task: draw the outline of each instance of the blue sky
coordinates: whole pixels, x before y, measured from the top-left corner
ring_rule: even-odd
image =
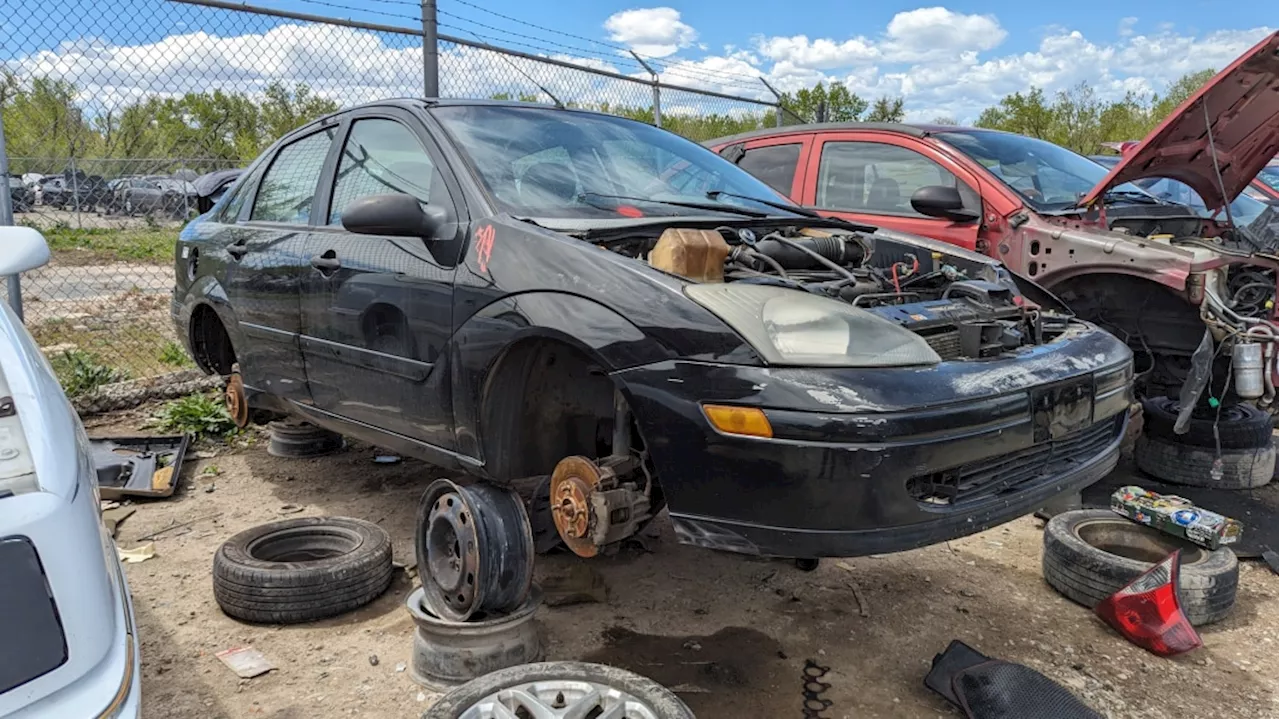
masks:
[[[774,0],[705,0],[696,3],[565,0],[438,0],[443,33],[471,38],[473,31],[492,43],[628,74],[643,74],[620,49],[631,48],[651,59],[669,83],[768,98],[757,76],[786,91],[823,81],[843,83],[862,96],[902,95],[913,120],[945,116],[967,121],[1005,94],[1036,85],[1053,92],[1087,81],[1103,99],[1160,91],[1184,72],[1223,66],[1279,25],[1275,0],[1243,0],[1215,3],[1204,0],[1132,0],[1124,3],[1084,0],[1063,3],[807,2],[791,8]],[[261,87],[269,78],[304,83],[344,103],[412,91],[410,77],[420,62],[410,38],[327,29],[156,0],[71,0],[60,17],[25,2],[0,21],[0,60],[22,72],[62,75],[76,81],[90,101],[108,105],[150,93],[221,87],[240,89]],[[412,27],[419,11],[412,0],[255,0],[261,6]],[[512,89],[511,68],[493,58],[448,48],[442,60],[446,90],[453,94],[483,94]],[[634,94],[571,78],[539,75],[563,99],[633,101]],[[555,33],[522,24],[519,20],[560,31]]]

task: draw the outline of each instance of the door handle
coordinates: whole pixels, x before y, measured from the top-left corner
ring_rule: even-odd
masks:
[[[227,252],[237,261],[243,258],[248,251],[247,245],[242,242],[238,242],[231,245],[226,248]]]
[[[309,263],[323,274],[332,273],[342,266],[338,260],[334,251],[330,250],[321,255],[312,257]]]

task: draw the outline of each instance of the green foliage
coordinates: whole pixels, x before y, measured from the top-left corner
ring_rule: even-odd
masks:
[[[87,119],[75,104],[77,89],[71,82],[38,77],[23,83],[11,70],[0,71],[0,111],[3,115],[12,172],[45,171],[73,158],[197,158],[214,162],[217,166],[244,164],[255,158],[266,146],[285,133],[313,119],[338,110],[337,102],[315,95],[305,83],[289,88],[278,82],[268,86],[260,99],[246,94],[218,90],[167,97],[152,96]],[[152,171],[167,171],[159,166]]]
[[[224,404],[217,395],[203,394],[193,394],[167,403],[152,417],[151,426],[161,431],[193,434],[199,437],[228,437],[236,433],[237,429]]]
[[[177,342],[170,340],[163,345],[158,358],[161,363],[172,366],[179,367],[191,367],[195,365],[183,347]]]
[[[868,102],[850,91],[845,85],[833,82],[829,85],[819,82],[812,88],[801,89],[795,93],[784,93],[782,103],[787,111],[806,123],[825,122],[842,122],[857,121],[868,108]]]
[[[891,123],[902,122],[905,118],[904,97],[894,97],[882,96],[875,101],[871,110],[865,118],[866,122],[882,122]]]
[[[1000,103],[983,111],[976,122],[975,126],[1003,130],[1046,140],[1086,155],[1100,152],[1102,142],[1142,139],[1175,110],[1178,106],[1216,74],[1213,69],[1188,74],[1171,84],[1164,95],[1141,96],[1130,92],[1121,100],[1108,103],[1099,99],[1091,86],[1081,83],[1047,98],[1040,88],[1032,87],[1027,93],[1014,93],[1003,98]]]
[[[98,356],[88,352],[72,349],[52,357],[50,363],[58,380],[69,397],[77,397],[88,393],[103,385],[125,380],[129,377],[126,372],[102,363]]]

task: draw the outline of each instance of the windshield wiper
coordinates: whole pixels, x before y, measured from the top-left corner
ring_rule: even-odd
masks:
[[[806,208],[775,201],[730,192],[722,190],[711,190],[706,193],[707,198],[714,199],[721,197],[731,197],[755,202],[770,207],[794,213],[803,216],[817,218],[822,217],[818,213]]]
[[[617,205],[591,203],[591,199],[657,204],[741,215],[754,218],[762,218],[767,217],[767,213],[718,203],[706,203],[670,200],[654,199],[589,192],[578,194],[578,199],[589,205],[602,209],[616,209]]]

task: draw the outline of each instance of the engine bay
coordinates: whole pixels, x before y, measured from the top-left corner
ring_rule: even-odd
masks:
[[[939,245],[922,245],[865,232],[829,228],[724,226],[711,229],[668,228],[657,240],[635,238],[614,245],[614,250],[649,262],[654,268],[695,281],[770,285],[818,295],[868,311],[924,338],[942,360],[985,358],[1050,341],[1067,329],[1071,315],[1033,303],[1021,293],[1011,274],[990,259]]]

